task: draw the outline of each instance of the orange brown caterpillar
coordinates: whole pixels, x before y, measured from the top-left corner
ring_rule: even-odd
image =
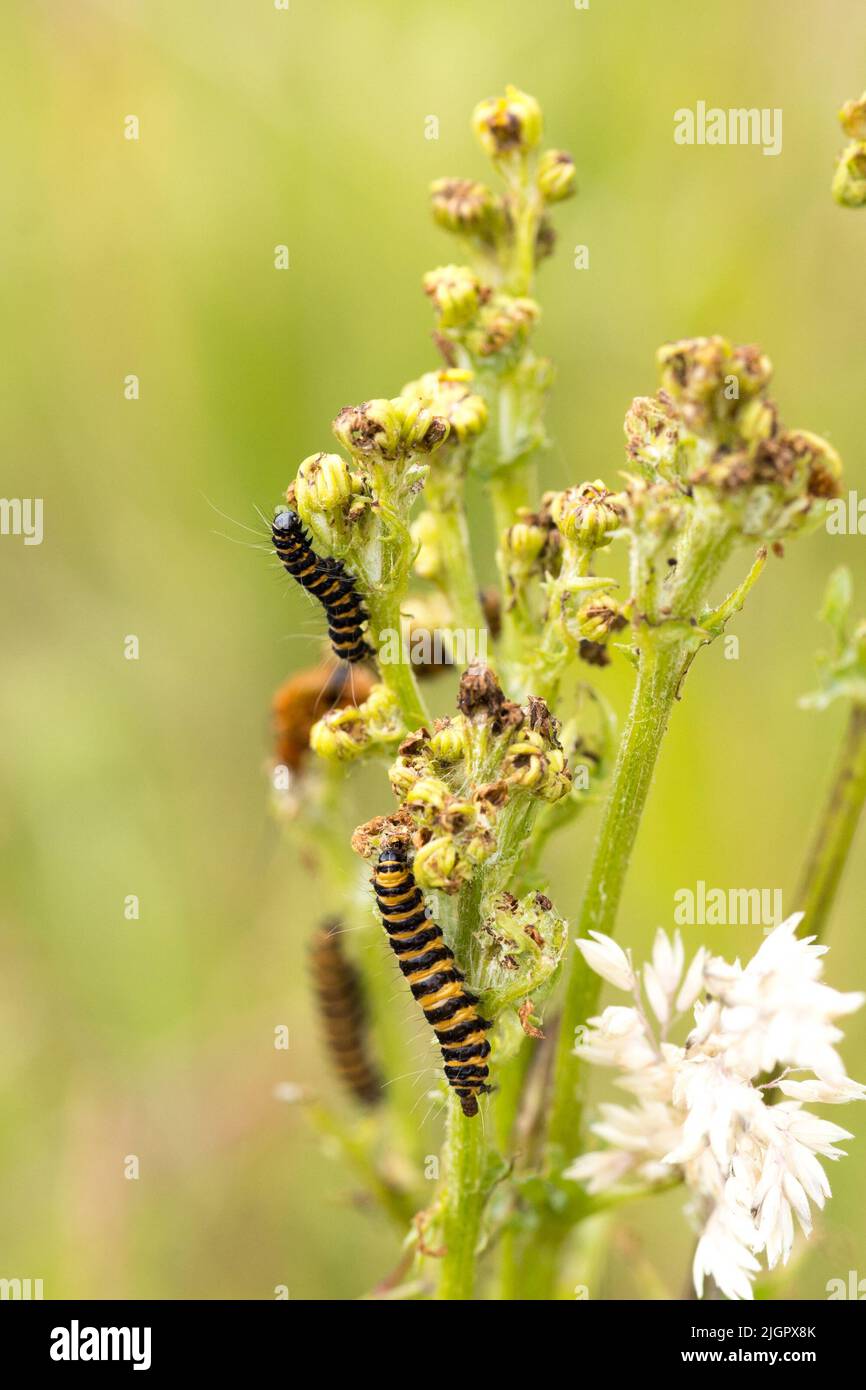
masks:
[[[310,945],[310,969],[326,1046],[336,1072],[348,1090],[363,1104],[371,1107],[382,1099],[382,1080],[368,1053],[365,1024],[366,1012],[359,973],[343,950],[340,922],[329,918],[316,929]]]
[[[314,595],[323,606],[328,622],[328,633],[332,648],[339,660],[354,663],[367,659],[374,654],[361,633],[368,615],[352,577],[338,560],[317,555],[297,513],[285,506],[276,511],[272,525],[272,540],[275,552],[288,573],[308,592]]]
[[[359,666],[351,670],[329,657],[325,663],[295,673],[278,688],[272,700],[272,713],[275,763],[298,773],[309,754],[310,730],[325,710],[360,705],[370,694],[374,680],[365,667]]]
[[[413,997],[420,1003],[441,1047],[446,1078],[459,1098],[463,1112],[468,1118],[478,1114],[478,1095],[489,1091],[487,1058],[491,1049],[483,1033],[493,1025],[477,1013],[477,998],[464,988],[464,974],[457,968],[452,950],[445,944],[440,927],[427,916],[423,896],[408,865],[406,847],[399,841],[381,850],[372,880],[381,917],[401,970],[409,982]]]

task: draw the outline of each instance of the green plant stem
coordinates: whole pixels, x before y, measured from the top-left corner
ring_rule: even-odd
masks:
[[[444,1161],[444,1199],[442,1209],[442,1229],[445,1253],[442,1259],[438,1297],[443,1300],[472,1300],[474,1290],[476,1257],[482,1214],[486,1198],[484,1175],[486,1159],[485,1117],[481,1114],[468,1118],[463,1114],[459,1099],[449,1087]],[[460,892],[458,927],[453,941],[457,961],[469,961],[471,952],[472,939],[479,926],[481,892],[480,875]]]
[[[514,523],[516,513],[521,508],[528,508],[531,504],[530,488],[531,484],[531,473],[527,460],[523,462],[518,461],[510,464],[492,477],[489,483],[497,542],[502,533]]]
[[[631,855],[649,790],[659,749],[676,696],[683,665],[683,653],[680,646],[652,642],[644,647],[628,720],[623,735],[608,801],[597,841],[578,925],[578,935],[584,937],[591,931],[612,932]],[[580,1133],[580,1110],[574,1089],[579,1065],[573,1055],[576,1028],[592,1013],[599,992],[600,978],[586,966],[582,956],[575,950],[557,1046],[558,1056],[548,1142],[560,1152],[559,1168]]]
[[[439,476],[436,468],[432,466],[425,489],[425,496],[430,510],[437,522],[436,545],[441,558],[442,574],[441,586],[449,602],[456,625],[464,633],[482,632],[487,626],[481,605],[479,588],[472,557],[469,533],[463,500],[462,477],[458,482]]]
[[[418,687],[410,660],[403,660],[402,638],[399,643],[401,658],[398,662],[382,661],[379,665],[380,678],[382,682],[398,701],[402,716],[408,730],[415,730],[423,726],[430,727],[430,717]],[[367,605],[370,618],[370,630],[376,650],[380,649],[385,641],[385,634],[391,632],[402,633],[400,596],[388,592],[376,597],[368,596]]]
[[[694,641],[670,639],[663,627],[642,633],[636,684],[593,857],[578,924],[578,935],[584,937],[591,931],[613,934],[624,883],[663,737],[685,673],[694,653]],[[558,1176],[567,1160],[580,1151],[583,1103],[580,1062],[574,1055],[575,1031],[596,1010],[602,980],[588,968],[581,954],[575,950],[567,986],[559,1037],[548,1137],[548,1162],[552,1173]],[[733,535],[713,514],[695,520],[689,539],[689,552],[666,596],[667,609],[674,622],[682,622],[699,607],[733,545]],[[569,1225],[586,1213],[586,1199],[576,1195],[566,1206],[563,1220],[551,1219],[533,1246],[533,1259],[548,1268],[556,1268],[557,1258],[549,1259],[548,1244],[561,1249]]]
[[[516,205],[515,212],[516,223],[513,262],[508,284],[510,292],[518,296],[526,296],[532,292],[535,269],[536,241],[543,203],[531,181],[527,159],[523,156],[516,172],[512,171],[509,181]]]
[[[442,1228],[445,1250],[442,1260],[438,1295],[441,1300],[472,1301],[475,1285],[476,1255],[485,1196],[484,1175],[486,1153],[483,1117],[468,1118],[463,1114],[458,1097],[451,1089],[448,1099],[448,1113],[445,1148],[445,1196],[442,1217]]]
[[[822,937],[825,932],[866,797],[866,706],[856,703],[851,710],[829,797],[822,813],[797,898],[797,905],[805,914],[805,926],[808,934]]]

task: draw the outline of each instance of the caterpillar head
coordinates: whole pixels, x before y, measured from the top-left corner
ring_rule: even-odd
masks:
[[[284,506],[280,506],[275,511],[272,525],[274,532],[281,534],[287,534],[302,531],[302,524],[300,518],[296,512]]]
[[[385,846],[380,851],[378,862],[379,868],[400,868],[406,865],[408,855],[406,841],[396,840]]]

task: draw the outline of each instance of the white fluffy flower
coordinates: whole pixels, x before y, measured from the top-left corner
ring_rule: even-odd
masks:
[[[575,943],[589,966],[593,970],[608,982],[625,991],[631,991],[635,983],[635,978],[629,960],[623,951],[613,939],[601,933],[593,931],[589,933],[591,940],[584,938],[577,939]]]
[[[704,972],[706,990],[721,1003],[720,1027],[727,1040],[725,1050],[731,1066],[750,1078],[781,1065],[809,1069],[823,1079],[839,1082],[846,1075],[835,1045],[843,1036],[833,1021],[859,1008],[866,997],[863,993],[841,993],[820,981],[826,947],[814,944],[814,938],[797,938],[795,933],[803,914],[794,914],[771,933],[745,968],[716,958],[709,960]]]
[[[866,1098],[866,1088],[846,1077],[836,1046],[842,1035],[833,1021],[860,1006],[865,995],[835,991],[821,981],[825,948],[795,936],[799,915],[778,926],[744,968],[700,949],[685,974],[682,941],[657,933],[650,963],[637,973],[624,953],[605,937],[580,944],[588,963],[603,977],[634,994],[634,1006],[609,1008],[590,1022],[576,1051],[585,1059],[620,1069],[619,1084],[637,1099],[633,1106],[604,1104],[592,1129],[609,1147],[579,1157],[565,1173],[595,1193],[618,1187],[646,1187],[679,1176],[691,1192],[690,1208],[700,1227],[692,1274],[699,1296],[709,1275],[728,1298],[750,1298],[761,1255],[769,1269],[789,1259],[797,1223],[806,1236],[812,1231],[812,1207],[822,1208],[831,1190],[819,1157],[834,1161],[844,1154],[837,1143],[852,1136],[847,1131],[802,1109],[804,1102],[837,1103]],[[667,1028],[690,1009],[695,1023],[683,1047],[666,1041]],[[641,988],[662,1031],[657,1039],[641,1000]],[[789,1070],[812,1072],[810,1079],[790,1080]],[[776,1090],[788,1099],[773,1105],[771,1097]]]

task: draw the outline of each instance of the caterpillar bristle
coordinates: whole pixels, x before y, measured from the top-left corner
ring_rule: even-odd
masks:
[[[375,1105],[382,1100],[382,1080],[369,1055],[366,1032],[366,1012],[360,976],[343,949],[340,923],[335,919],[326,919],[315,930],[310,947],[310,968],[326,1047],[335,1070],[346,1088],[358,1101],[367,1106]]]
[[[428,917],[422,894],[408,865],[406,846],[398,841],[381,850],[372,880],[382,922],[399,965],[439,1042],[446,1079],[460,1100],[463,1114],[470,1118],[478,1114],[478,1096],[493,1089],[487,1083],[490,1045],[483,1033],[493,1025],[477,1013],[477,998],[465,988],[464,977],[443,937],[440,927]]]
[[[338,660],[352,664],[369,659],[374,653],[362,634],[368,615],[353,578],[340,561],[317,554],[298,514],[289,508],[280,508],[275,515],[272,524],[272,539],[275,552],[289,574],[322,604],[328,624],[328,633],[333,651]]]

